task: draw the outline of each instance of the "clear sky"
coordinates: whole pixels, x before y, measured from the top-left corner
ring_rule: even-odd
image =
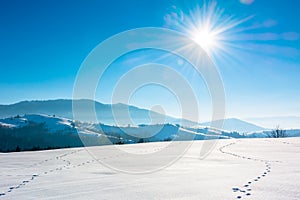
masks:
[[[9,104],[24,100],[71,98],[74,80],[82,62],[92,49],[102,41],[111,36],[120,32],[139,27],[164,27],[186,32],[187,27],[180,26],[175,22],[189,18],[198,17],[197,12],[201,13],[203,5],[202,1],[156,0],[129,1],[117,0],[106,1],[50,0],[18,0],[0,0],[0,104]],[[227,117],[238,117],[283,116],[300,115],[300,35],[299,12],[300,2],[293,0],[278,1],[262,0],[219,0],[216,5],[219,10],[215,9],[221,21],[230,17],[240,23],[224,33],[225,39],[219,42],[225,44],[222,50],[210,44],[211,56],[219,71],[224,83],[226,98],[226,111]],[[132,62],[136,65],[151,61],[157,57],[159,53],[150,50],[133,53],[120,59],[113,64],[105,77],[108,84],[98,88],[97,95],[97,100],[106,103],[110,103],[111,90],[109,83],[117,80],[124,71],[120,70],[120,66],[125,67],[128,62],[139,56],[139,61]],[[178,115],[178,107],[172,104],[174,96],[158,87],[150,86],[135,93],[130,103],[141,107],[150,108],[158,103],[165,107],[167,113],[174,116]],[[211,110],[209,100],[209,94],[205,91],[203,82],[194,77],[191,81],[198,93],[199,103],[203,109],[202,119],[207,119]],[[169,58],[160,62],[164,64],[172,64],[176,69],[176,63]],[[150,101],[152,96],[156,96],[155,100]],[[185,75],[189,79],[189,72]],[[186,73],[180,69],[180,73]]]

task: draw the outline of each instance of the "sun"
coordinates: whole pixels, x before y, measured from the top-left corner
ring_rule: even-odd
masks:
[[[235,36],[239,31],[237,28],[238,26],[246,21],[252,17],[241,19],[237,19],[230,15],[225,14],[224,10],[218,7],[216,2],[209,2],[209,3],[197,6],[195,9],[184,12],[177,7],[174,7],[174,11],[170,14],[165,17],[167,23],[169,27],[173,28],[181,32],[191,39],[197,44],[210,56],[215,57],[219,57],[226,54],[230,55],[230,50],[235,44],[232,42],[235,40]]]
[[[215,35],[213,31],[202,29],[204,30],[199,29],[201,30],[197,30],[192,33],[191,34],[191,39],[193,40],[205,50],[205,51],[210,52],[213,48],[218,46],[218,38],[216,34]]]

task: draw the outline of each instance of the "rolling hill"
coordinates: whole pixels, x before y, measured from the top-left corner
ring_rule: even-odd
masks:
[[[143,125],[133,127],[129,126],[122,127],[106,125],[97,123],[79,122],[80,121],[75,122],[71,120],[55,116],[30,114],[28,115],[18,116],[2,119],[0,119],[0,152],[5,152],[25,150],[35,150],[59,148],[69,147],[98,146],[114,144],[137,143],[167,141],[176,140],[174,141],[197,140],[226,138],[232,138],[226,132],[224,136],[221,132],[217,134],[206,129],[204,130],[189,130],[178,125],[167,124]]]

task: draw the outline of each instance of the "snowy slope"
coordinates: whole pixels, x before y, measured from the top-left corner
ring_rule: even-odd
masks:
[[[197,129],[197,130],[185,128],[176,125],[168,124],[146,125],[142,125],[134,127],[130,126],[122,127],[113,126],[93,123],[81,122],[76,122],[76,124],[71,120],[64,118],[46,115],[39,115],[33,114],[31,115],[18,116],[4,119],[0,119],[0,152],[6,152],[24,150],[35,150],[57,148],[72,147],[89,146],[115,144],[130,143],[152,142],[178,140],[198,140],[224,138],[230,138],[230,137],[211,131]]]
[[[18,128],[26,126],[31,122],[38,123],[45,123],[45,125],[50,132],[55,132],[59,130],[63,130],[72,128],[72,120],[67,119],[65,118],[52,116],[40,114],[29,114],[31,115],[18,116],[9,118],[1,119],[0,120],[0,125],[1,125],[13,128]]]
[[[199,159],[199,153],[206,141],[195,141],[185,154],[174,163],[168,166],[164,166],[159,170],[152,173],[133,174],[116,171],[99,163],[102,162],[109,163],[114,166],[119,166],[134,170],[147,168],[149,164],[160,164],[159,161],[165,160],[174,155],[174,150],[169,142],[126,145],[116,146],[121,152],[112,151],[111,146],[65,149],[36,152],[25,152],[5,154],[0,154],[0,199],[7,200],[13,199],[18,200],[41,199],[47,200],[58,199],[74,200],[85,199],[181,199],[228,200],[233,199],[278,200],[286,199],[293,200],[300,200],[300,173],[299,169],[300,161],[299,157],[300,151],[300,138],[286,138],[282,139],[251,139],[229,140],[219,140],[213,151],[204,159]],[[124,156],[122,152],[130,152],[137,155],[141,154],[144,159],[131,160],[128,156]],[[153,156],[153,152],[159,152]]]
[[[184,136],[186,137],[182,137],[182,140],[191,139],[199,140],[204,139],[228,138],[231,138],[220,134],[222,133],[213,130],[208,132],[209,131],[198,131],[195,129],[185,128],[178,126],[170,124],[145,125],[134,127],[122,127],[112,126],[100,124],[93,124],[91,123],[85,126],[81,125],[84,129],[88,128],[95,131],[100,130],[106,133],[115,133],[119,134],[123,138],[127,138],[131,136],[139,138],[148,138],[144,141],[155,141],[172,140],[180,135]]]

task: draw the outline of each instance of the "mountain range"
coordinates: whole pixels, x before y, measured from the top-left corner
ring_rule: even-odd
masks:
[[[235,118],[229,118],[224,120],[223,128],[221,129],[228,131],[234,131],[242,133],[251,132],[266,130],[266,128],[256,125],[252,123],[248,122]],[[211,122],[207,122],[200,124],[203,126],[210,126]]]
[[[186,127],[199,126],[210,126],[211,122],[199,123],[184,119],[180,119],[164,115],[156,112],[126,104],[104,104],[96,101],[83,99],[81,100],[58,99],[56,100],[34,101],[23,101],[18,103],[7,105],[0,105],[0,118],[6,118],[18,115],[33,114],[40,114],[63,117],[64,118],[73,119],[72,107],[72,103],[76,104],[81,115],[81,121],[92,122],[99,122],[103,124],[125,126],[129,125],[154,124],[179,124]],[[266,129],[251,123],[234,118],[224,119],[223,130],[229,131],[246,132],[261,131]],[[96,114],[98,121],[94,121],[85,108],[90,105],[95,106]],[[117,124],[115,120],[115,119],[117,119]]]
[[[4,152],[26,150],[37,150],[69,147],[92,146],[115,144],[166,141],[176,140],[180,141],[185,140],[196,140],[219,139],[238,138],[253,137],[258,138],[267,137],[270,131],[264,128],[251,123],[234,118],[225,119],[223,128],[219,129],[215,127],[211,127],[212,122],[198,123],[189,120],[179,119],[148,110],[124,104],[104,104],[90,100],[63,100],[48,100],[46,101],[25,101],[9,105],[0,105],[0,152]],[[72,119],[72,103],[77,104],[84,120],[76,121]],[[92,121],[85,109],[87,106],[94,105],[99,121]],[[300,135],[300,129],[286,130],[288,136],[295,137]],[[116,115],[123,124],[116,124],[113,120]],[[129,111],[131,121],[127,120]]]
[[[288,129],[299,129],[300,127],[300,117],[298,116],[273,116],[271,117],[265,117],[247,118],[244,120],[249,121],[250,121],[260,126],[261,126],[273,129],[277,126],[280,126],[281,128]]]
[[[18,103],[7,105],[0,105],[0,118],[12,117],[12,116],[28,114],[36,114],[55,115],[69,119],[73,119],[72,107],[72,103],[76,104],[81,116],[82,121],[90,121],[95,122],[88,111],[87,113],[86,107],[95,106],[96,115],[99,122],[112,125],[116,124],[115,119],[117,119],[118,125],[131,125],[157,123],[171,123],[173,124],[180,123],[186,126],[196,125],[197,123],[189,120],[183,119],[179,119],[168,116],[166,116],[156,112],[124,104],[104,104],[96,101],[83,99],[79,100],[57,99],[59,100],[32,101],[23,101]],[[130,118],[127,116],[129,111]]]

